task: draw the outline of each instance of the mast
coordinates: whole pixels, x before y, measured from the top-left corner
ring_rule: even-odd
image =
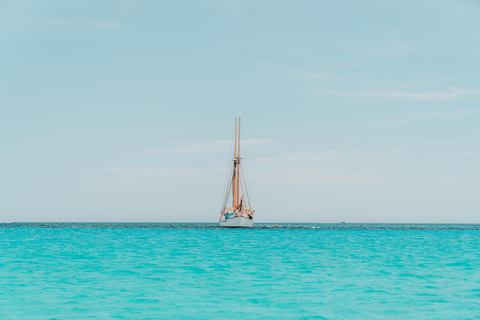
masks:
[[[236,184],[237,178],[237,116],[235,119],[235,140],[234,159],[234,167],[232,181],[233,204],[233,206],[234,210],[237,206],[237,182]]]
[[[240,203],[240,199],[239,195],[240,189],[240,130],[241,124],[240,126],[241,118],[242,117],[239,117],[238,124],[238,145],[237,164],[237,179],[236,183],[237,183],[236,187],[237,197],[237,207]]]

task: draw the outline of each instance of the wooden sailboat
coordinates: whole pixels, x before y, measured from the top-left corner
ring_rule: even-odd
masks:
[[[252,227],[254,224],[254,210],[251,210],[248,192],[244,177],[240,154],[240,132],[241,118],[236,116],[235,121],[235,141],[233,165],[230,169],[229,181],[225,189],[225,193],[221,213],[219,219],[219,227]],[[232,194],[232,207],[226,207],[227,203],[230,198]]]

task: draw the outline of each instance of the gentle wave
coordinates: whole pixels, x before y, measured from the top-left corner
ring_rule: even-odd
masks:
[[[286,229],[291,230],[298,229],[302,229],[353,230],[480,230],[480,224],[406,224],[352,223],[256,223],[252,229]],[[81,228],[104,229],[165,229],[213,229],[220,228],[217,223],[136,223],[106,222],[102,223],[94,222],[71,222],[65,223],[51,222],[47,223],[33,222],[16,222],[11,223],[0,223],[0,228]]]
[[[142,223],[9,223],[0,227],[0,319],[75,319],[98,318],[151,319],[163,318],[204,319],[311,319],[445,319],[478,318],[480,287],[480,225],[334,224],[258,224],[253,229],[221,229],[216,224]]]

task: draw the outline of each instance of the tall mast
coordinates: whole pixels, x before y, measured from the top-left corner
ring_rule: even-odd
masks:
[[[235,119],[235,140],[234,159],[234,167],[232,181],[233,205],[233,209],[237,207],[237,182],[236,184],[237,178],[237,116]]]
[[[236,195],[237,201],[237,205],[239,205],[240,199],[239,195],[240,187],[240,145],[240,137],[241,117],[239,117],[238,124],[238,145],[237,164],[237,183],[236,187],[237,197]]]

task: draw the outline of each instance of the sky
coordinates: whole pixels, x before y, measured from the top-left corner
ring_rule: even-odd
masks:
[[[252,1],[248,0],[162,1],[59,1],[0,0],[0,221],[95,222],[216,222],[220,213],[225,172],[231,158],[229,153],[236,111],[242,115],[245,165],[248,170],[249,192],[257,222],[456,223],[480,223],[480,24],[480,2],[472,0],[380,1]]]

